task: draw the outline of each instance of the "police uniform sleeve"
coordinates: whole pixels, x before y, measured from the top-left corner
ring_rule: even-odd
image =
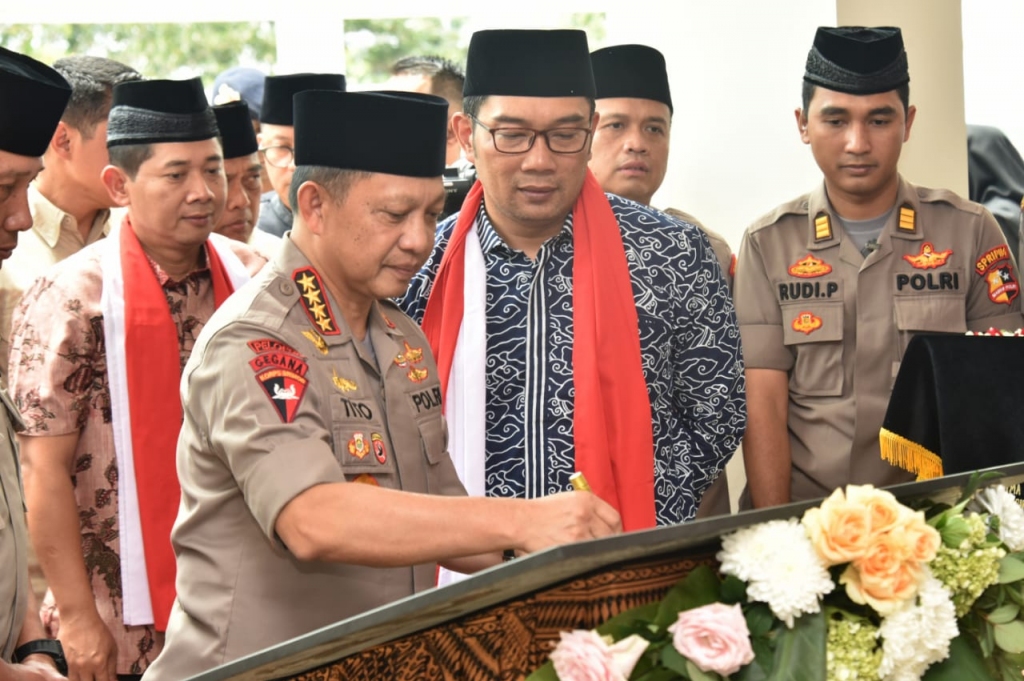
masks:
[[[784,344],[784,333],[779,305],[775,299],[771,280],[766,270],[760,240],[748,229],[741,243],[735,272],[733,292],[746,366],[752,369],[772,369],[788,372],[794,365],[794,357]]]
[[[322,414],[329,414],[325,396],[316,393],[306,357],[265,329],[236,322],[216,331],[204,346],[198,348],[187,366],[182,386],[185,417],[179,448],[179,470],[184,468],[182,484],[204,485],[201,475],[192,476],[187,470],[202,470],[201,459],[213,457],[229,470],[249,509],[266,535],[283,547],[274,530],[279,513],[292,499],[317,484],[345,481],[332,449],[332,439]]]
[[[980,216],[981,228],[978,232],[975,254],[969,265],[971,271],[968,275],[970,283],[966,301],[966,317],[968,330],[983,331],[990,328],[1014,330],[1022,326],[1019,274],[1011,252],[995,219],[988,210],[983,209]]]

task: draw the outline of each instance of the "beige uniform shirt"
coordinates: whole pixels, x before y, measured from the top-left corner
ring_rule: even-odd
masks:
[[[32,183],[29,188],[29,206],[33,221],[33,228],[19,235],[17,247],[0,270],[0,370],[7,372],[10,347],[10,335],[13,315],[24,293],[39,276],[46,272],[49,267],[76,253],[86,246],[102,238],[109,232],[111,225],[111,211],[101,211],[95,219],[87,238],[83,238],[74,217],[62,211],[41,194]],[[118,219],[124,214],[118,210]]]
[[[5,390],[0,390],[0,484],[0,661],[10,661],[20,635],[26,613],[27,597],[30,587],[27,568],[28,538],[25,520],[25,509],[14,430],[23,428],[20,416],[10,400]]]
[[[820,497],[847,483],[886,485],[912,480],[912,476],[880,459],[879,433],[895,377],[906,346],[913,335],[920,332],[962,333],[991,327],[1015,329],[1021,326],[1020,300],[1016,272],[997,223],[987,210],[948,191],[915,187],[901,178],[896,205],[878,240],[880,246],[865,259],[851,240],[845,237],[822,186],[810,194],[783,205],[751,226],[743,237],[736,271],[734,294],[747,368],[777,369],[789,373],[789,430],[792,461],[792,500]]]
[[[448,455],[439,378],[429,347],[419,327],[388,301],[376,304],[370,315],[368,332],[377,360],[351,334],[321,278],[287,235],[277,256],[257,278],[223,305],[201,335],[183,375],[184,422],[177,457],[183,499],[172,537],[177,557],[177,599],[168,628],[165,650],[146,674],[147,681],[175,681],[435,585],[435,565],[377,569],[347,564],[299,562],[275,535],[277,515],[294,498],[316,484],[347,481],[430,494],[465,495]]]
[[[264,231],[254,228],[250,235],[247,244],[254,250],[269,259],[274,257],[281,246],[282,241],[280,237],[274,235]]]

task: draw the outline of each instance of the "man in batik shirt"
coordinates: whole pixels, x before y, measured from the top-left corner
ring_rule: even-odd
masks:
[[[626,531],[692,519],[702,496],[736,448],[745,426],[744,383],[735,315],[722,274],[706,238],[693,226],[683,226],[653,209],[604,194],[587,168],[591,135],[600,118],[594,112],[595,87],[585,33],[578,31],[484,31],[474,34],[469,51],[463,108],[453,122],[467,158],[477,166],[480,182],[470,193],[461,213],[439,226],[434,252],[402,301],[403,308],[422,323],[438,360],[450,428],[453,458],[469,493],[533,498],[568,489],[570,474],[582,470],[597,494],[621,511]]]
[[[128,207],[127,218],[108,237],[55,266],[29,289],[15,316],[11,349],[11,392],[28,428],[18,435],[23,454],[30,532],[60,613],[60,637],[65,644],[72,678],[101,679],[138,677],[159,652],[174,593],[174,560],[168,539],[179,501],[173,454],[182,417],[177,384],[197,336],[216,306],[264,262],[239,243],[210,234],[224,209],[225,179],[216,123],[197,78],[190,81],[140,81],[116,85],[107,133],[111,162],[103,171],[104,183],[116,204]]]

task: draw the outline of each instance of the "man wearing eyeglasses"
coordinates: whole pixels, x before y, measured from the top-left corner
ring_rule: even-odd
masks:
[[[594,82],[585,33],[578,31],[500,31],[476,32],[469,47],[463,109],[452,121],[468,160],[476,164],[479,180],[459,213],[440,225],[433,253],[401,302],[408,313],[422,322],[438,362],[456,467],[470,494],[532,498],[567,489],[572,472],[583,471],[595,492],[621,512],[627,531],[691,520],[703,495],[738,444],[745,426],[744,382],[734,310],[712,249],[696,228],[682,225],[647,207],[605,194],[587,168],[592,132],[597,124]]]
[[[294,147],[293,96],[299,92],[310,90],[325,90],[346,91],[346,82],[343,74],[317,74],[303,73],[267,77],[264,86],[260,130],[257,136],[259,147],[273,190],[264,194],[261,198],[257,229],[280,237],[291,229],[293,218],[289,197],[291,179],[295,169]]]

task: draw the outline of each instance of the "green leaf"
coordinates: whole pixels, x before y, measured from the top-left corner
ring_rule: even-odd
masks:
[[[993,626],[987,623],[983,623],[983,634],[978,640],[979,645],[983,656],[987,658],[992,656],[995,646]]]
[[[976,649],[971,644],[965,636],[958,636],[950,643],[950,654],[947,659],[930,667],[921,679],[924,681],[991,681],[991,677]]]
[[[661,602],[655,621],[656,626],[663,629],[677,621],[679,612],[714,603],[719,601],[720,591],[720,583],[718,578],[709,566],[702,565],[692,571],[672,588]]]
[[[993,624],[1004,624],[1016,619],[1020,611],[1020,607],[1015,604],[1006,604],[994,610],[987,615],[987,620]]]
[[[526,681],[559,681],[559,678],[554,669],[553,663],[549,661],[544,665],[535,671],[526,678]]]
[[[1007,555],[1000,560],[1000,569],[998,582],[1001,584],[1008,584],[1022,580],[1024,580],[1024,562],[1014,557]]]
[[[746,584],[741,580],[733,575],[727,575],[724,580],[721,586],[721,601],[727,604],[741,603],[746,603],[747,599]]]
[[[768,677],[769,681],[824,681],[826,677],[825,653],[826,649],[826,626],[824,614],[820,613],[804,615],[795,620],[793,629],[788,629],[781,622],[777,629],[777,637],[772,670]]]
[[[602,635],[612,635],[616,641],[626,637],[631,633],[639,633],[637,630],[654,621],[658,611],[659,603],[655,602],[625,611],[603,623],[595,630]]]
[[[1003,624],[998,624],[994,625],[994,635],[995,643],[1000,649],[1009,653],[1020,653],[1024,652],[1024,622],[1018,620]]]
[[[747,608],[746,612],[744,613],[748,628],[751,638],[763,637],[770,631],[775,621],[770,609],[766,604],[758,603]]]
[[[672,646],[665,646],[661,652],[661,660],[663,665],[667,668],[679,674],[688,675],[688,669],[689,661],[683,656]]]
[[[970,531],[966,521],[962,516],[955,516],[948,519],[943,526],[939,528],[943,543],[950,548],[957,548],[968,538]]]
[[[640,676],[630,676],[631,681],[675,681],[686,678],[669,669],[662,667],[658,667]]]
[[[691,661],[687,660],[686,665],[688,675],[692,681],[721,681],[721,676],[713,672],[705,672],[701,670]]]

